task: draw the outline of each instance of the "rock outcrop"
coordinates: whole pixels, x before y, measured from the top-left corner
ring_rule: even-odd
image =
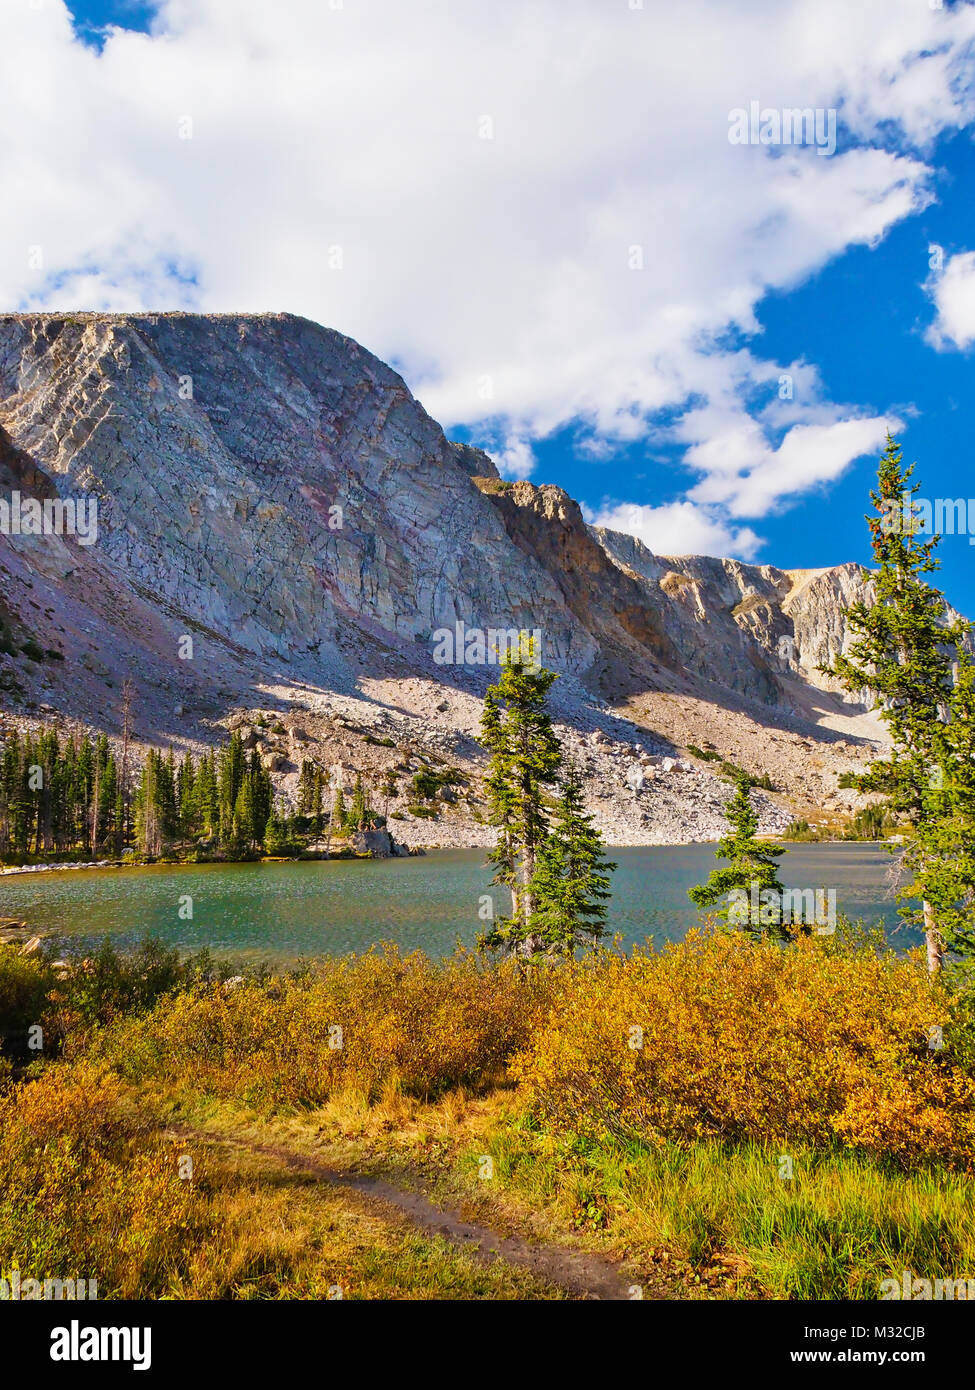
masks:
[[[582,742],[600,730],[613,749],[651,757],[710,739],[723,755],[750,753],[741,731],[771,729],[790,748],[809,740],[823,747],[824,779],[811,804],[821,804],[836,767],[879,734],[876,723],[834,691],[816,669],[847,642],[842,607],[867,593],[869,575],[857,565],[803,572],[693,556],[657,557],[633,537],[586,525],[578,505],[559,488],[503,482],[486,453],[448,440],[394,371],[347,337],[290,315],[46,314],[0,316],[0,493],[97,504],[97,543],[85,547],[68,535],[0,535],[0,684],[8,717],[43,720],[45,714],[118,732],[123,683],[133,682],[136,735],[146,742],[199,746],[222,736],[232,716],[280,723],[285,736],[262,739],[261,750],[286,794],[305,756],[365,768],[363,741],[384,774],[424,741],[476,775],[476,711],[491,668],[436,664],[435,633],[446,628],[541,630],[544,662],[560,672],[556,702],[559,719]],[[448,821],[476,839],[476,807],[461,800],[437,808],[438,826],[400,806],[397,840],[442,842]],[[696,764],[662,774],[712,788],[699,826],[686,814],[687,839],[714,833],[727,785]],[[622,821],[627,836],[680,838],[679,825],[649,808],[641,791]],[[589,746],[594,805],[621,784],[620,754]],[[769,740],[756,739],[751,770],[776,772]],[[343,746],[337,720],[357,728],[358,748]]]

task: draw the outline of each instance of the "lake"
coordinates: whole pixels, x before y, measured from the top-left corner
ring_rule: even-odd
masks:
[[[0,916],[19,916],[40,931],[64,933],[90,948],[109,933],[121,944],[133,944],[149,932],[189,953],[208,945],[216,955],[280,965],[312,956],[362,951],[384,939],[434,955],[450,954],[458,939],[470,945],[483,927],[478,918],[480,896],[494,892],[497,911],[507,910],[505,896],[491,886],[483,850],[436,851],[406,859],[260,864],[169,866],[74,871],[0,878]],[[650,936],[659,941],[679,939],[700,919],[686,892],[717,864],[712,845],[612,849],[609,854],[617,864],[608,926],[629,944]],[[809,844],[795,846],[782,861],[782,881],[791,888],[835,888],[838,912],[873,923],[884,918],[895,945],[903,949],[920,939],[901,926],[886,884],[891,859],[884,847],[860,844]],[[193,920],[180,917],[180,899],[192,897]]]

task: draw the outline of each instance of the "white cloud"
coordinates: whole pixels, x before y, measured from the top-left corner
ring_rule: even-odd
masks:
[[[902,421],[883,417],[839,420],[829,424],[797,424],[790,428],[777,448],[768,446],[757,423],[743,414],[723,432],[713,430],[687,451],[687,462],[706,476],[688,492],[691,499],[710,505],[720,504],[731,517],[767,516],[781,501],[837,479],[855,459],[882,448],[887,432],[901,429]]]
[[[936,318],[925,335],[928,342],[940,350],[951,346],[964,350],[975,340],[975,252],[964,252],[950,257],[942,271],[929,282],[928,288],[936,309]]]
[[[735,530],[727,526],[709,510],[688,501],[678,501],[656,507],[626,503],[606,505],[597,510],[585,509],[586,519],[591,524],[635,536],[657,555],[701,554],[715,556],[732,556],[746,560],[754,557],[762,543],[762,539],[747,527]]]
[[[814,368],[794,363],[800,386],[791,404],[767,403],[780,367],[733,346],[756,327],[755,309],[767,291],[796,285],[853,244],[871,245],[931,198],[925,151],[935,134],[972,120],[974,100],[964,77],[975,33],[972,5],[936,10],[912,0],[758,0],[746,6],[719,0],[647,0],[642,11],[605,0],[347,0],[340,10],[318,0],[165,0],[152,35],[113,31],[100,55],[76,41],[62,0],[47,0],[41,9],[10,3],[0,8],[0,158],[4,172],[4,215],[0,239],[0,301],[11,307],[286,309],[338,328],[398,365],[432,414],[483,439],[510,440],[502,465],[515,477],[531,471],[531,442],[572,421],[589,433],[593,450],[660,431],[656,412],[689,410],[673,433],[702,479],[691,494],[713,518],[763,514],[784,498],[833,478],[880,427],[824,400]],[[839,108],[840,153],[729,144],[728,112],[755,99],[769,107]]]
[[[527,479],[534,470],[536,460],[529,441],[517,438],[508,438],[500,448],[493,446],[495,460],[502,476],[511,479]]]

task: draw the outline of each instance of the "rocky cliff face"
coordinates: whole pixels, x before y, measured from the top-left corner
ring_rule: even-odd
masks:
[[[662,615],[663,629],[680,655],[683,666],[710,681],[768,705],[791,705],[796,678],[819,690],[839,690],[837,685],[818,670],[846,647],[848,636],[843,611],[853,603],[869,598],[869,575],[861,565],[847,564],[828,569],[789,571],[726,559],[692,556],[656,557],[636,538],[598,528],[592,533],[623,572],[638,576],[645,598]]]
[[[108,567],[151,592],[166,606],[255,652],[288,656],[336,643],[339,626],[352,617],[409,640],[458,617],[456,595],[475,594],[484,618],[545,619],[559,607],[554,588],[537,566],[524,563],[505,575],[479,561],[504,538],[498,517],[470,482],[470,471],[495,472],[486,455],[449,443],[394,372],[346,338],[290,316],[235,317],[170,315],[155,317],[6,318],[0,324],[0,424],[65,496],[92,493],[99,498],[99,553]],[[553,640],[560,649],[570,636],[553,621]]]
[[[361,726],[387,729],[391,710],[456,741],[475,759],[470,718],[490,671],[434,663],[434,633],[452,627],[541,630],[545,663],[558,669],[559,712],[581,738],[599,732],[620,749],[633,737],[642,754],[692,742],[705,707],[729,730],[774,725],[788,738],[857,742],[859,711],[845,706],[815,669],[847,640],[841,608],[866,591],[867,575],[856,565],[803,573],[704,557],[657,557],[632,537],[586,526],[577,504],[558,488],[503,483],[487,454],[449,441],[392,369],[342,335],[289,315],[42,315],[0,315],[0,492],[98,503],[97,543],[84,547],[71,535],[0,535],[1,622],[16,639],[0,662],[0,696],[20,716],[49,712],[114,729],[123,680],[133,680],[140,736],[156,741],[206,743],[235,711],[267,707],[289,722],[313,695],[320,701],[322,756],[341,700],[354,702]],[[64,661],[23,659],[23,634]],[[663,699],[687,701],[684,726],[664,717]],[[275,753],[285,780],[297,757],[292,747]]]

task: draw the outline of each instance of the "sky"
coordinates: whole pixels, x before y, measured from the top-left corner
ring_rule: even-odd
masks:
[[[347,333],[394,366],[447,433],[489,449],[505,475],[565,487],[593,521],[637,534],[656,552],[725,555],[791,569],[867,560],[866,499],[888,428],[898,437],[929,499],[972,497],[969,534],[943,537],[941,583],[954,604],[975,618],[975,511],[971,416],[975,299],[975,4],[955,0],[415,0],[0,0],[0,309],[292,311]],[[790,110],[813,112],[809,125],[790,132]]]

